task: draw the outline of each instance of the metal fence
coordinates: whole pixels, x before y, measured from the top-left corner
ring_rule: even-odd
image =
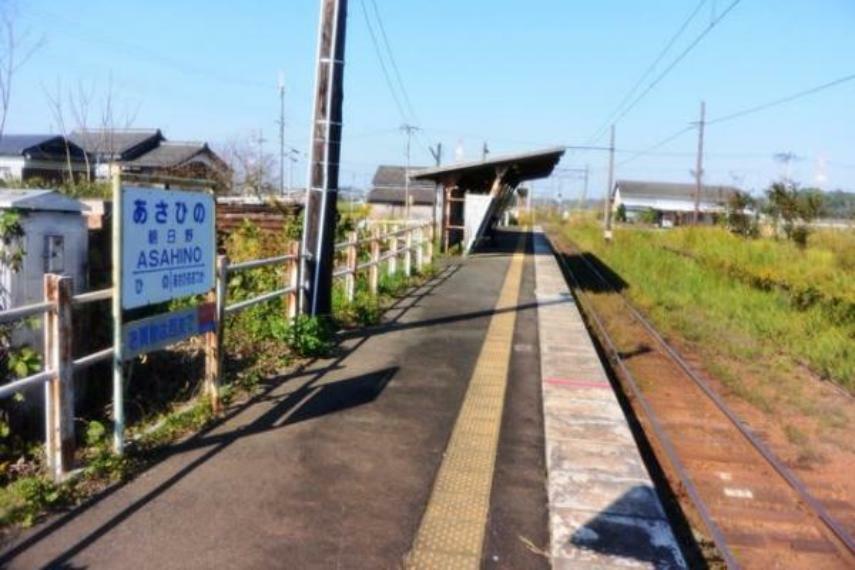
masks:
[[[88,304],[112,300],[113,288],[73,295],[72,278],[48,273],[44,278],[44,299],[40,302],[0,311],[0,325],[39,316],[44,319],[44,361],[43,370],[0,386],[0,398],[6,398],[32,386],[43,385],[45,389],[45,456],[50,475],[57,480],[61,480],[72,466],[75,448],[74,413],[74,373],[100,362],[115,358],[115,347],[108,347],[77,358],[73,358],[73,309]],[[213,331],[205,334],[205,372],[202,388],[216,411],[220,409],[219,390],[222,366],[224,318],[259,304],[284,297],[287,317],[292,320],[298,313],[306,283],[302,278],[304,262],[299,253],[299,244],[292,243],[287,254],[270,258],[231,263],[226,256],[218,256],[215,289],[208,294],[207,301],[216,303],[216,325]],[[379,291],[379,275],[385,263],[389,275],[402,271],[407,277],[433,260],[433,226],[428,224],[402,226],[372,226],[368,237],[360,237],[355,231],[349,234],[346,241],[335,245],[336,256],[343,261],[334,271],[333,279],[343,279],[346,300],[354,301],[357,275],[367,271],[369,293],[376,296]],[[230,275],[242,271],[283,265],[285,277],[282,288],[258,293],[254,297],[229,304],[227,283]]]

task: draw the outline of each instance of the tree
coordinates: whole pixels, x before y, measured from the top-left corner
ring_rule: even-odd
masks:
[[[8,0],[0,0],[0,139],[2,139],[8,116],[13,88],[14,78],[19,69],[27,62],[42,44],[42,40],[34,40],[27,32],[19,33],[16,24],[16,10],[14,4]]]
[[[806,247],[810,231],[809,224],[823,213],[823,195],[818,189],[799,190],[796,185],[783,182],[775,182],[767,191],[767,212],[775,221],[775,229],[777,234],[779,223],[783,223],[782,228],[786,237],[792,240],[801,247]]]
[[[233,173],[232,192],[236,194],[253,194],[260,197],[278,193],[278,173],[277,161],[273,155],[264,152],[261,143],[263,139],[258,135],[252,135],[245,137],[236,137],[227,142],[220,151],[224,160]]]
[[[747,237],[753,237],[757,235],[758,231],[756,221],[750,212],[756,208],[756,202],[747,192],[737,191],[729,195],[726,203],[728,228],[734,233]]]

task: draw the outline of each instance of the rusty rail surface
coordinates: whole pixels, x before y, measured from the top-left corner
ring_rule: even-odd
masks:
[[[666,356],[681,369],[796,494],[799,498],[851,554],[855,554],[855,540],[813,495],[799,478],[776,456],[760,438],[753,433],[674,347],[669,344],[644,315],[633,306],[622,292],[610,281],[583,255],[578,255],[580,259],[590,271],[609,291],[617,294],[634,319],[649,333],[662,348]],[[581,291],[581,285],[548,236],[548,241],[564,271],[573,284],[574,294],[587,315],[594,324],[611,360],[617,365],[648,419],[655,436],[662,446],[712,538],[729,567],[735,568],[739,567],[722,531],[712,518],[709,510],[701,498],[688,473],[655,413],[641,390],[635,377],[626,366],[605,326]],[[579,254],[580,248],[571,242],[572,248]]]

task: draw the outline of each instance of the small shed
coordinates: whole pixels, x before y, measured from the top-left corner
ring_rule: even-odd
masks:
[[[44,296],[43,289],[44,275],[49,272],[72,276],[74,292],[86,291],[87,285],[87,268],[88,236],[86,219],[83,214],[86,205],[53,190],[28,190],[0,189],[0,214],[11,211],[19,214],[18,222],[24,237],[2,246],[6,252],[13,248],[20,248],[23,252],[22,261],[17,271],[4,259],[0,261],[0,310],[43,301]],[[17,330],[13,338],[15,344],[27,344],[40,349],[42,344],[41,325],[31,328]]]
[[[437,193],[436,183],[428,181],[412,180],[407,188],[406,180],[408,171],[405,166],[397,166],[381,165],[377,169],[372,182],[372,188],[368,193],[366,201],[371,207],[370,218],[388,220],[400,220],[406,217],[405,197],[409,193],[410,205],[410,219],[425,221],[433,220]],[[421,167],[412,167],[409,172],[413,173],[424,169]]]

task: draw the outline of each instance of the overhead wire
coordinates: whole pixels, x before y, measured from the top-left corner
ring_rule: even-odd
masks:
[[[384,57],[366,5],[364,0],[360,0],[362,11],[372,44],[383,74],[384,80],[402,119],[407,122],[407,113],[405,110],[400,97],[394,85]]]
[[[401,73],[387,34],[385,25],[377,4],[376,0],[370,0],[373,8],[380,33],[390,63],[399,88],[411,116],[417,124],[420,123],[418,114],[416,112],[411,99],[403,81]]]
[[[773,100],[766,103],[754,106],[707,121],[707,125],[716,124],[759,112],[794,101],[801,98],[814,94],[851,81],[855,80],[855,74],[851,74],[826,83],[804,90],[794,94]]]
[[[696,7],[692,10],[653,61],[646,69],[616,107],[608,116],[604,123],[588,140],[588,144],[592,144],[597,141],[605,134],[612,122],[612,118],[628,103],[639,88],[655,69],[657,65],[661,62],[698,14],[708,0],[700,0]]]
[[[684,60],[717,25],[733,11],[742,0],[733,0],[721,14],[711,20],[710,24],[659,74],[656,77],[632,102],[632,103],[627,107],[615,118],[613,122],[619,121],[638,105],[657,85],[663,81],[680,62]]]

